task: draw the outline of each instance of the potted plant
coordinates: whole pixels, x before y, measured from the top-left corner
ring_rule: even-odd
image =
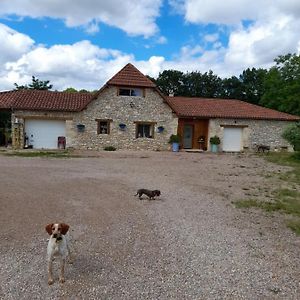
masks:
[[[210,139],[211,148],[211,152],[218,152],[218,146],[220,143],[220,139],[216,134],[214,137],[213,135]]]
[[[179,151],[179,147],[180,137],[177,135],[172,134],[169,139],[169,142],[172,146],[172,150],[173,152],[177,152]]]

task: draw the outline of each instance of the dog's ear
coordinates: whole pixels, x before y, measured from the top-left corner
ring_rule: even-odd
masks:
[[[69,229],[69,225],[65,224],[66,223],[61,223],[61,228],[62,228],[61,232],[64,236],[68,231]]]
[[[54,224],[52,223],[47,225],[46,226],[45,228],[49,235],[52,235],[52,228]]]

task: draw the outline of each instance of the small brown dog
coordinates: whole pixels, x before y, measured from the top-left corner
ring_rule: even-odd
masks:
[[[153,190],[143,189],[139,189],[135,195],[136,196],[138,195],[140,200],[143,198],[141,198],[143,194],[144,194],[150,198],[148,199],[152,199],[155,200],[154,196],[160,196],[161,194],[162,193],[158,190]]]

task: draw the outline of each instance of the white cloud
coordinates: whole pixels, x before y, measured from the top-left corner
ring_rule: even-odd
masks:
[[[213,33],[215,34],[208,34],[204,36],[204,40],[208,42],[212,43],[217,41],[219,37],[219,34],[217,33]]]
[[[158,44],[167,44],[168,41],[166,37],[164,36],[160,36],[157,41]]]
[[[92,35],[95,34],[100,31],[99,24],[95,22],[93,22],[89,24],[86,27],[86,31],[87,33]]]
[[[98,24],[102,22],[108,25],[119,28],[130,35],[141,35],[148,37],[153,35],[159,31],[155,21],[159,14],[159,10],[163,0],[133,0],[129,1],[117,0],[104,1],[94,0],[66,0],[62,1],[58,0],[45,0],[41,1],[37,0],[0,0],[0,16],[4,16],[15,15],[23,17],[41,18],[44,17],[63,19],[68,27],[74,27],[83,26],[89,32],[94,32],[98,30]]]
[[[299,18],[300,14],[300,1],[296,0],[266,0],[262,1],[254,0],[228,0],[224,1],[214,0],[169,0],[170,5],[180,14],[184,15],[186,21],[193,23],[233,25],[237,25],[243,20],[250,20],[254,21],[266,19],[274,19],[279,14],[291,15],[294,17]]]
[[[33,41],[27,36],[18,33],[5,26],[0,26],[0,42],[2,42],[1,55],[2,62],[0,76],[0,90],[7,90],[12,89],[15,82],[20,85],[30,83],[32,74],[41,80],[50,80],[55,89],[61,90],[71,86],[80,89],[84,88],[89,90],[98,89],[112,76],[122,68],[125,64],[134,60],[133,56],[117,50],[101,48],[88,41],[82,41],[69,45],[55,45],[48,47],[41,45],[35,45]]]
[[[206,54],[217,50],[220,56],[218,64],[211,60],[211,66],[223,70],[222,74],[235,74],[243,70],[248,67],[268,67],[273,64],[274,58],[281,54],[285,54],[289,52],[299,52],[299,48],[300,38],[299,34],[300,22],[300,0],[266,0],[262,1],[254,0],[228,0],[221,2],[218,0],[169,0],[169,2],[178,13],[184,15],[186,22],[197,24],[216,24],[223,28],[226,26],[228,34],[228,45],[224,44],[221,49],[219,42],[213,45],[214,50],[209,50]],[[209,42],[213,42],[214,35],[208,35],[203,38]],[[244,21],[248,21],[246,26],[242,25]],[[217,30],[216,35],[222,33]]]
[[[239,23],[241,18],[244,19],[256,18],[257,12],[258,14],[257,6],[253,0],[244,0],[240,1],[232,0],[221,1],[217,0],[186,0],[184,4],[184,12],[186,20],[193,23],[204,23],[225,24],[229,25]]]
[[[262,2],[254,1],[240,0],[237,5],[235,1],[231,0],[221,3],[215,0],[208,1],[200,0],[169,0],[177,10],[185,16],[186,21],[198,24],[215,22],[222,25],[216,32],[202,37],[203,44],[186,44],[179,49],[174,49],[172,59],[168,59],[158,54],[143,60],[136,60],[135,56],[118,50],[102,48],[87,41],[82,41],[69,45],[54,45],[50,47],[36,44],[33,39],[0,23],[0,42],[1,46],[0,67],[0,90],[13,89],[13,83],[23,84],[30,83],[32,74],[43,80],[50,80],[55,89],[61,90],[71,86],[80,89],[84,88],[90,90],[100,88],[107,80],[121,69],[126,63],[130,62],[137,66],[143,73],[155,77],[165,69],[176,69],[184,71],[198,70],[204,73],[210,69],[220,76],[227,76],[238,75],[248,67],[268,67],[273,65],[273,59],[280,54],[285,54],[289,52],[300,52],[300,0],[266,0]],[[21,16],[29,15],[35,17],[50,16],[64,19],[68,26],[84,26],[91,34],[99,31],[99,21],[116,26],[124,30],[129,34],[142,34],[146,36],[154,35],[155,44],[167,42],[167,37],[156,35],[157,31],[155,20],[158,13],[161,0],[132,1],[138,6],[137,10],[127,11],[132,5],[118,0],[102,3],[102,1],[88,0],[81,6],[78,1],[73,1],[74,5],[67,6],[66,3],[71,4],[69,0],[64,1],[60,8],[58,0],[45,0],[42,5],[39,1],[25,0],[18,6],[16,0],[0,1],[0,10],[1,14],[14,12]],[[154,6],[149,12],[141,11],[138,18],[132,17],[152,2]],[[228,44],[221,45],[224,26],[228,35]],[[244,19],[251,20],[250,24],[246,27],[241,24]],[[208,50],[203,47],[208,43],[213,48]],[[192,10],[200,12],[192,15]],[[91,9],[92,1],[96,5]],[[228,5],[228,14],[225,14],[226,10]]]
[[[33,47],[34,41],[29,37],[10,28],[5,25],[0,23],[0,40],[1,50],[0,61],[0,65],[5,62],[10,60],[14,60],[18,58],[24,53],[25,53]]]

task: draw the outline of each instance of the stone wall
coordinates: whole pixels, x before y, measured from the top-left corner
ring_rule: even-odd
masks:
[[[209,123],[209,138],[215,135],[219,136],[221,140],[220,149],[222,149],[223,132],[224,128],[223,125],[242,127],[243,128],[242,135],[242,145],[245,150],[252,150],[256,149],[256,145],[261,144],[270,146],[272,151],[287,149],[290,151],[294,148],[285,140],[281,137],[283,131],[291,122],[287,121],[265,120],[236,119],[211,119]]]
[[[163,98],[153,89],[145,89],[145,97],[118,96],[118,91],[116,87],[111,86],[104,89],[97,99],[90,103],[86,109],[81,112],[74,115],[73,124],[73,128],[76,132],[73,133],[71,145],[75,148],[80,149],[91,149],[100,150],[107,146],[113,146],[119,149],[132,149],[137,150],[141,149],[150,150],[166,150],[170,148],[168,141],[170,134],[177,134],[178,119],[169,106],[163,102]],[[153,138],[136,138],[136,122],[154,122],[154,134]],[[110,134],[97,134],[97,128],[98,124],[97,119],[110,120]],[[82,123],[85,127],[83,132],[78,132],[76,125]],[[161,126],[165,127],[162,133],[158,133],[157,127]],[[125,131],[119,128],[120,122],[126,125]]]
[[[12,118],[12,125],[13,131],[12,135],[14,148],[23,148],[24,144],[24,132],[25,120],[29,118],[52,119],[62,119],[66,120],[66,148],[102,150],[106,146],[113,146],[119,149],[133,149],[137,150],[141,149],[154,150],[167,150],[171,147],[168,143],[169,135],[177,133],[178,119],[167,104],[163,102],[163,98],[153,89],[146,89],[144,97],[117,96],[117,87],[108,87],[101,93],[97,99],[90,103],[87,108],[80,112],[73,113],[65,112],[33,111],[15,111]],[[154,134],[153,138],[136,138],[136,122],[152,122],[154,125]],[[97,134],[97,128],[98,124],[96,119],[110,119],[110,134]],[[84,131],[80,132],[77,127],[78,124],[86,125]],[[126,124],[126,130],[120,130],[119,125],[121,123]],[[159,133],[157,129],[160,125],[164,127],[163,132]],[[17,116],[18,124],[14,123]]]

